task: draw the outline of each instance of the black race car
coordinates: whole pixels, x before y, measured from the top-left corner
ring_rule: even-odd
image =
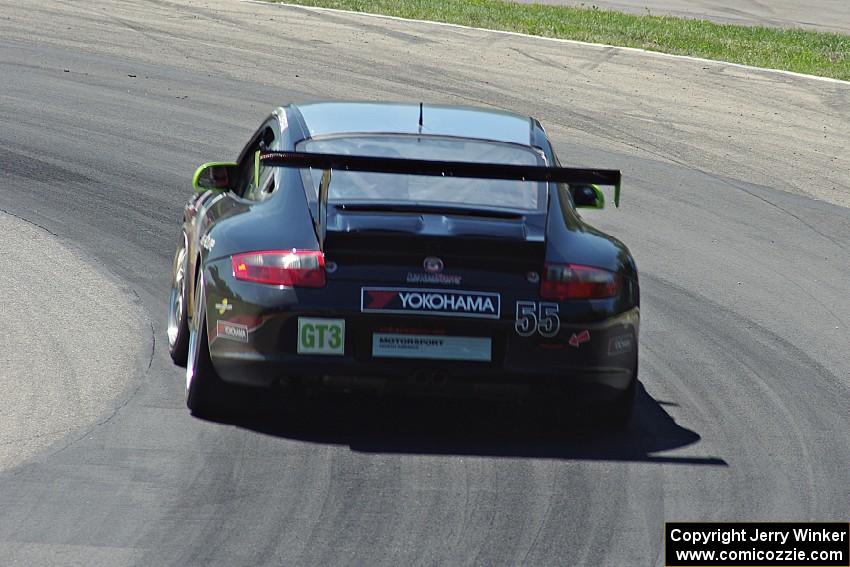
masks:
[[[583,223],[575,207],[603,207],[604,197],[597,185],[614,185],[619,203],[619,171],[562,168],[542,127],[535,119],[498,111],[452,106],[327,102],[278,108],[258,129],[234,163],[207,163],[197,170],[193,183],[197,193],[185,207],[183,227],[174,261],[168,328],[170,356],[186,368],[187,406],[197,415],[228,411],[234,385],[353,390],[362,388],[413,393],[480,394],[503,392],[603,407],[612,421],[623,422],[630,414],[637,385],[639,289],[635,262],[622,242]]]

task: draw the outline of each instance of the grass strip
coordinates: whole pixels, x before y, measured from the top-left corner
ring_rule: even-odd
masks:
[[[639,48],[666,53],[691,56],[846,80],[850,80],[850,35],[802,30],[717,24],[710,21],[666,16],[634,15],[600,9],[533,4],[517,4],[501,0],[268,0],[274,2],[331,8],[441,22],[548,37]]]

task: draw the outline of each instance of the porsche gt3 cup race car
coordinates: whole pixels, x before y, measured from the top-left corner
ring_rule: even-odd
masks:
[[[279,107],[257,130],[235,162],[211,162],[197,169],[193,183],[196,193],[185,207],[182,233],[174,260],[168,327],[170,354],[177,364],[186,365],[187,405],[197,415],[226,412],[233,386],[295,386],[346,391],[365,389],[478,396],[497,389],[597,407],[615,423],[628,419],[636,392],[640,289],[635,263],[625,245],[582,221],[576,207],[602,208],[605,199],[598,185],[615,186],[615,202],[619,204],[620,171],[562,168],[538,120],[505,112],[464,107],[407,104],[327,102]]]

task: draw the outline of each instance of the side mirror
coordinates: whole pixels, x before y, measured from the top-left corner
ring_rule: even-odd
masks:
[[[209,190],[215,190],[222,191],[232,189],[237,179],[237,164],[230,162],[210,162],[202,165],[196,170],[192,180],[193,188],[198,192],[203,192]]]
[[[574,203],[577,208],[588,208],[603,209],[605,204],[604,194],[598,186],[590,184],[575,184],[569,186],[572,194]]]

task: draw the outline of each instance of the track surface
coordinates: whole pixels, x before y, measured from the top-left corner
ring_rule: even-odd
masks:
[[[20,464],[47,446],[61,440],[70,433],[76,433],[80,423],[93,423],[112,407],[116,398],[137,384],[151,358],[151,349],[126,348],[152,330],[128,285],[124,286],[64,246],[45,229],[0,212],[0,241],[9,243],[0,260],[0,270],[3,274],[4,308],[0,313],[0,326],[3,330],[4,347],[0,353],[0,398],[4,402],[0,414],[0,471]],[[0,148],[0,167],[4,171],[20,171],[18,159],[5,156]]]
[[[128,350],[154,353],[129,393],[115,397],[97,420],[80,419],[74,431],[27,462],[0,474],[0,556],[4,565],[176,565],[473,564],[660,565],[663,520],[847,520],[850,515],[850,365],[847,297],[850,210],[827,203],[849,202],[850,87],[740,69],[492,34],[232,2],[102,1],[0,3],[0,183],[0,208],[39,224],[122,280],[153,322],[156,341],[142,331]],[[635,423],[624,437],[583,431],[555,435],[535,423],[536,413],[482,404],[318,404],[311,420],[269,416],[233,424],[194,420],[183,406],[183,380],[162,348],[169,268],[179,217],[194,163],[231,156],[274,104],[312,98],[385,98],[492,105],[532,113],[546,123],[565,162],[625,170],[624,207],[593,214],[590,220],[629,243],[642,271],[644,324],[641,340],[642,391]]]
[[[808,28],[820,31],[850,34],[850,4],[844,0],[771,0],[767,2],[758,0],[593,0],[585,2],[574,0],[513,0],[523,3],[555,4],[580,7],[596,6],[602,9],[613,10],[642,15],[649,14],[705,19],[721,23],[755,26],[765,26],[789,28]]]

